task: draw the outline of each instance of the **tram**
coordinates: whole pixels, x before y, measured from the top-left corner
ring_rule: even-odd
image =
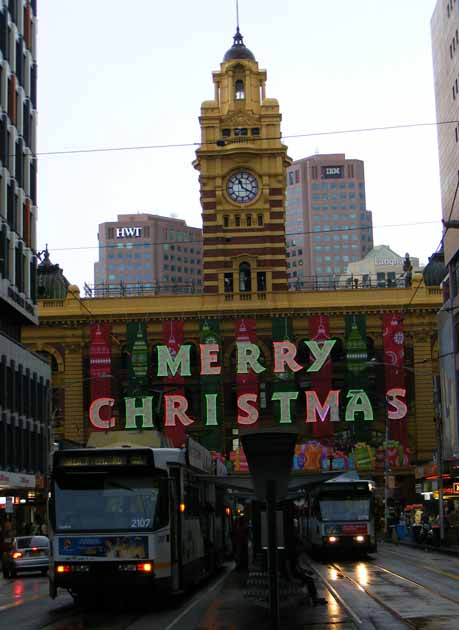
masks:
[[[310,490],[306,497],[302,522],[302,534],[312,551],[318,554],[340,550],[351,550],[357,554],[377,551],[377,545],[375,527],[374,488],[373,482],[368,480],[330,480]]]
[[[226,467],[197,442],[188,438],[186,448],[89,448],[78,450],[61,450],[54,453],[48,506],[50,530],[50,597],[55,598],[59,588],[67,589],[75,599],[85,599],[104,592],[155,589],[173,593],[181,592],[213,572],[228,555],[230,547],[230,516],[225,504],[224,489],[215,483],[217,477],[226,474]]]

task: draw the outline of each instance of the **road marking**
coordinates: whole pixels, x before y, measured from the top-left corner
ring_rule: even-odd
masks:
[[[235,566],[231,566],[227,571],[223,577],[219,580],[199,598],[192,603],[174,620],[163,630],[171,630],[188,612],[204,599],[224,581]]]
[[[49,596],[47,592],[46,594],[33,596],[26,599],[22,599],[5,605],[0,606],[0,612],[9,609],[13,607],[15,607],[41,599],[45,598]]]

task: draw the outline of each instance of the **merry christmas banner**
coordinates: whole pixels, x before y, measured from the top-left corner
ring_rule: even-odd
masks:
[[[164,387],[164,429],[166,436],[170,438],[175,447],[181,447],[185,444],[186,438],[186,426],[192,423],[186,414],[188,407],[188,403],[184,395],[184,374],[177,370],[174,374],[169,370],[163,379]],[[184,340],[184,322],[181,320],[167,320],[163,322],[163,328],[162,341],[167,350],[172,361],[178,357]],[[161,355],[158,359],[160,373],[164,373],[163,359]],[[186,375],[190,376],[190,366],[189,362],[185,369]]]
[[[107,323],[92,323],[90,326],[89,369],[90,381],[90,394],[91,406],[99,399],[109,398],[111,396],[112,384],[111,372],[112,368],[111,361],[111,325]],[[100,412],[100,418],[109,422],[112,417],[112,410],[110,406],[106,405]]]
[[[383,332],[384,366],[386,390],[396,391],[402,396],[406,395],[405,382],[404,357],[404,334],[403,323],[401,315],[396,313],[384,314],[383,319]],[[391,398],[387,397],[386,403],[389,426],[389,436],[391,440],[395,440],[401,443],[404,447],[408,447],[408,436],[406,416],[407,411],[406,406],[398,411],[392,409]]]
[[[311,372],[311,382],[310,386],[311,390],[315,391],[317,396],[321,401],[325,400],[328,395],[331,388],[332,378],[332,364],[331,357],[329,354],[327,359],[319,371]],[[329,320],[328,316],[319,315],[321,316],[314,316],[309,319],[309,336],[310,340],[315,341],[321,349],[325,342],[330,340],[329,327]],[[329,437],[333,435],[333,425],[330,412],[326,416],[320,417],[312,426],[313,435],[316,437]],[[314,358],[311,354],[311,363],[314,363]]]
[[[146,395],[147,391],[148,379],[148,350],[146,328],[145,322],[127,322],[127,341],[128,363],[128,392],[130,396]]]
[[[373,411],[366,394],[368,390],[368,358],[366,332],[366,316],[362,314],[345,315],[345,336],[346,358],[346,383],[348,390],[348,396],[354,392],[360,390],[365,392],[365,397],[362,397],[359,411],[355,415],[355,421],[353,427],[355,442],[367,442],[370,429],[368,422],[373,420]]]
[[[252,425],[257,421],[259,413],[258,397],[259,389],[258,385],[259,381],[257,372],[246,363],[243,365],[237,365],[236,386],[238,406],[238,417],[237,422],[241,425]],[[256,319],[237,319],[235,322],[235,341],[245,347],[253,349],[245,344],[256,344]],[[257,348],[257,358],[261,355],[261,351],[257,346],[253,346]]]
[[[223,450],[223,431],[218,429],[219,421],[222,417],[223,413],[222,386],[222,369],[219,367],[213,370],[213,374],[201,374],[200,378],[201,390],[201,409],[206,410],[206,423],[205,428],[200,435],[200,440],[203,445],[210,450],[220,451]],[[200,347],[206,346],[209,359],[216,359],[209,363],[215,367],[220,362],[222,349],[221,342],[219,324],[219,320],[204,320],[200,322]]]
[[[284,360],[289,351],[293,354],[295,346],[292,321],[288,318],[274,318],[272,321],[272,336],[275,355],[275,365],[273,373],[273,390],[274,396],[273,400],[280,401],[273,403],[272,408],[275,420],[281,424],[288,420],[294,422],[296,419],[295,413],[296,401],[298,397],[298,393],[295,384],[295,366],[293,363],[293,369],[287,365],[285,370],[281,372],[276,372],[280,361]],[[291,404],[284,407],[288,414],[287,419],[282,412],[282,401],[286,392],[295,393],[295,398],[290,397]]]

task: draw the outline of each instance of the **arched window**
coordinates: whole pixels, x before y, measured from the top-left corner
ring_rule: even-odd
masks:
[[[239,288],[240,292],[251,292],[251,269],[250,264],[246,262],[242,262],[239,266]]]
[[[239,79],[235,81],[235,99],[238,100],[243,100],[245,97],[244,88],[244,84],[243,80]]]

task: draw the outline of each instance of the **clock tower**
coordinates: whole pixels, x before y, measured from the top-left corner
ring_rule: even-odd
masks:
[[[281,141],[280,125],[281,119],[278,101],[265,96],[266,70],[260,70],[253,54],[245,45],[238,26],[232,47],[226,52],[219,71],[213,72],[214,100],[202,102],[200,121],[201,129],[201,144],[196,153],[195,168],[200,171],[200,189],[203,223],[203,257],[204,293],[224,293],[227,301],[240,300],[265,299],[267,292],[287,291],[285,232],[285,203],[286,167],[292,162],[287,155],[287,148]]]

